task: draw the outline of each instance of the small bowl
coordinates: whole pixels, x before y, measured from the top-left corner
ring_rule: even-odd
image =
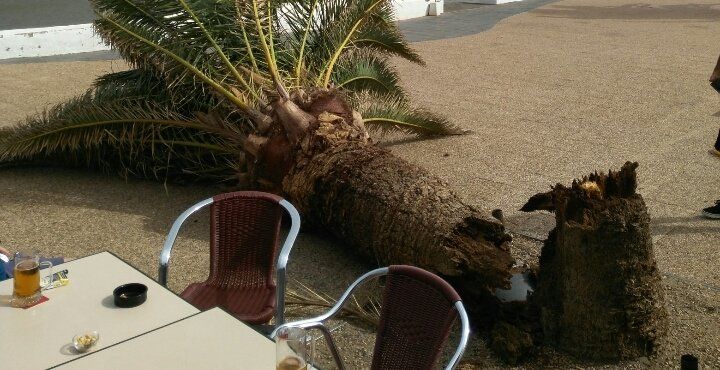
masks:
[[[100,337],[98,331],[91,331],[85,333],[74,336],[73,341],[73,347],[77,352],[82,353],[86,352],[92,348],[98,341]]]
[[[148,287],[139,283],[128,283],[130,284],[125,284],[118,287],[113,291],[114,301],[115,306],[126,308],[134,307],[138,306],[146,301]]]

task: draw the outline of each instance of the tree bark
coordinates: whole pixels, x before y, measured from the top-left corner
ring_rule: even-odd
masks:
[[[616,360],[650,355],[655,348],[657,340],[666,333],[668,324],[660,275],[656,266],[649,227],[650,220],[642,196],[635,193],[637,163],[627,162],[619,173],[611,172],[607,175],[597,173],[573,182],[570,188],[557,184],[550,193],[556,216],[556,226],[551,232],[542,249],[538,285],[532,300],[540,308],[543,331],[545,341],[579,357],[600,360]],[[548,196],[536,195],[534,201]]]
[[[294,152],[293,165],[282,181],[282,190],[304,216],[303,223],[323,228],[341,239],[371,261],[380,265],[397,264],[409,264],[421,267],[462,284],[460,290],[469,292],[507,286],[513,259],[508,251],[510,238],[499,221],[461,201],[445,182],[423,169],[404,160],[370,142],[359,114],[338,108],[331,112],[327,107],[339,107],[323,95],[322,107],[306,107],[317,119]]]

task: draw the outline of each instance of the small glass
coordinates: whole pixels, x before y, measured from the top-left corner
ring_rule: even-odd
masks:
[[[41,297],[41,289],[46,287],[51,279],[43,279],[44,284],[41,284],[40,269],[44,266],[48,267],[42,272],[47,272],[48,276],[52,276],[52,263],[48,261],[40,262],[40,256],[33,253],[25,253],[17,252],[14,257],[14,269],[13,273],[14,277],[13,296],[12,305],[16,307],[28,307],[38,303]]]
[[[77,335],[73,338],[73,346],[77,352],[82,353],[86,352],[94,346],[98,341],[100,337],[98,331],[90,331],[83,334]]]
[[[299,327],[282,327],[277,332],[275,337],[276,347],[276,370],[307,370],[312,368],[313,356],[314,352],[313,341],[307,330]]]

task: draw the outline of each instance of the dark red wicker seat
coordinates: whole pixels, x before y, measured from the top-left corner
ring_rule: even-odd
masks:
[[[219,306],[246,322],[252,324],[265,324],[274,316],[278,302],[282,305],[275,279],[279,250],[281,223],[285,209],[292,213],[288,208],[289,203],[276,195],[259,192],[235,192],[218,195],[205,202],[211,205],[210,272],[207,280],[189,285],[180,295],[199,309],[204,310]],[[283,248],[282,275],[279,282],[283,285],[282,293],[284,297],[284,265],[295,237],[291,231],[286,241],[287,248]],[[161,262],[161,283],[167,283],[167,273],[163,271],[162,254]],[[176,232],[174,224],[167,242],[174,242]],[[193,212],[202,207],[199,203],[188,211]],[[190,213],[181,216],[176,223],[184,221]],[[298,224],[292,228],[297,233]]]
[[[374,277],[387,275],[373,357],[371,368],[380,370],[407,369],[431,369],[436,368],[453,323],[459,316],[461,323],[461,339],[457,349],[445,369],[453,369],[461,358],[469,337],[469,322],[460,297],[450,285],[438,276],[417,267],[400,265],[395,265],[385,268],[380,268],[367,273],[353,283],[330,311],[319,317],[290,323],[283,325],[320,329],[325,336],[336,362],[340,368],[345,369],[330,333],[323,324],[336,315],[358,286]]]
[[[240,289],[215,286],[204,282],[191,284],[181,293],[181,297],[191,303],[200,310],[205,310],[219,306],[234,314],[240,320],[253,324],[259,324],[266,323],[274,316],[276,303],[275,302],[275,286],[250,289]]]

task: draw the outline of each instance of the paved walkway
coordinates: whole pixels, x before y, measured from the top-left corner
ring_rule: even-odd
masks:
[[[453,0],[445,0],[445,13],[436,17],[431,16],[407,20],[399,22],[400,29],[411,42],[445,39],[476,34],[488,30],[500,21],[506,18],[555,1],[556,0],[526,0],[498,5],[490,5],[476,4],[471,1]]]
[[[720,99],[707,81],[719,54],[720,8],[716,0],[657,0],[645,4],[632,0],[567,0],[552,3],[502,21],[486,32],[413,44],[428,63],[426,69],[399,62],[402,79],[415,104],[444,114],[473,134],[423,142],[402,142],[392,146],[393,151],[447,179],[465,200],[487,209],[502,208],[511,232],[543,240],[554,223],[552,214],[527,214],[517,211],[531,195],[596,170],[618,169],[626,160],[638,161],[639,192],[644,198],[650,212],[655,254],[665,283],[671,331],[659,355],[649,363],[636,362],[622,365],[643,368],[672,368],[682,353],[696,353],[706,368],[720,368],[720,221],[701,218],[698,212],[720,198],[720,160],[708,154],[720,127]]]
[[[86,0],[0,0],[0,30],[50,27],[90,23],[95,17],[89,2]]]
[[[720,99],[706,81],[720,53],[717,41],[720,34],[720,7],[717,0],[653,0],[651,4],[638,4],[636,0],[567,0],[551,3],[497,23],[488,31],[445,39],[424,41],[413,44],[428,63],[426,68],[400,62],[398,68],[415,105],[441,113],[473,133],[439,140],[393,142],[392,151],[442,177],[469,203],[486,209],[501,208],[512,232],[542,239],[553,222],[552,215],[540,213],[529,215],[516,211],[531,195],[595,170],[618,168],[626,160],[639,161],[639,187],[651,214],[655,253],[666,290],[671,331],[657,356],[621,364],[625,368],[673,368],[683,352],[699,355],[702,368],[720,368],[720,222],[699,217],[699,210],[719,198],[720,160],[707,154],[720,127]],[[45,254],[62,253],[77,257],[107,248],[148,272],[155,273],[158,252],[171,222],[188,204],[223,189],[204,187],[160,186],[154,182],[128,181],[91,172],[38,168],[4,169],[0,175],[0,245],[8,247],[34,246]],[[10,124],[42,107],[82,92],[96,76],[123,67],[118,61],[0,64],[0,125]],[[321,292],[336,295],[367,267],[341,250],[337,241],[304,232],[291,257],[289,275]],[[171,286],[175,289],[206,277],[208,225],[202,217],[198,223],[191,223],[173,259],[177,267]],[[408,29],[412,22],[440,22],[491,7],[461,5],[467,8],[438,17],[405,22],[401,25],[412,39],[419,40],[424,28]],[[534,365],[557,368],[590,367],[583,362],[563,363],[561,354],[545,353]],[[478,368],[499,366],[475,340],[467,357],[477,359]],[[464,30],[477,29],[475,21],[466,20]],[[539,252],[539,242],[529,246]]]

